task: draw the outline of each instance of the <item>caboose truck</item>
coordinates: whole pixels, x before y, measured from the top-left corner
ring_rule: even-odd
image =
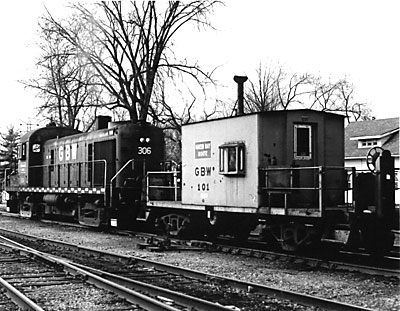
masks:
[[[18,159],[18,173],[10,174],[6,180],[6,189],[9,194],[8,207],[11,211],[18,212],[24,217],[33,218],[61,216],[76,219],[82,224],[90,226],[116,225],[120,227],[132,225],[141,209],[143,189],[142,181],[147,169],[157,170],[164,158],[164,142],[162,130],[146,123],[110,122],[112,118],[101,116],[96,120],[96,130],[84,134],[78,131],[61,127],[50,126],[29,132],[20,139]]]

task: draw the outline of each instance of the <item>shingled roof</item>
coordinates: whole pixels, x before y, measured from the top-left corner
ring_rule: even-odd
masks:
[[[362,121],[350,123],[345,130],[345,158],[356,157],[365,157],[369,149],[367,148],[358,148],[358,140],[372,139],[375,138],[382,141],[382,148],[390,150],[391,154],[399,156],[399,117],[393,118]]]

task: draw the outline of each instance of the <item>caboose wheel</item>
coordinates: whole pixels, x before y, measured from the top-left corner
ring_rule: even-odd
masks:
[[[315,242],[316,238],[316,232],[311,227],[307,227],[302,224],[284,224],[271,228],[272,233],[277,241],[280,245],[283,250],[291,252],[295,252],[302,248],[310,246]]]
[[[158,225],[160,225],[160,221],[163,227],[162,230],[168,234],[166,235],[175,236],[181,236],[185,234],[186,233],[190,223],[190,219],[186,216],[177,214],[167,214],[169,215],[162,216]]]

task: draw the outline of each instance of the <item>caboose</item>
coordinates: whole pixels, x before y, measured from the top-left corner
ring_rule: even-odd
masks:
[[[322,240],[347,242],[352,231],[357,232],[351,236],[360,237],[359,231],[361,227],[358,223],[355,205],[345,200],[350,178],[355,178],[356,174],[351,168],[344,168],[344,117],[337,114],[304,109],[255,113],[189,124],[182,127],[182,171],[166,175],[164,184],[160,180],[160,172],[148,173],[148,207],[165,226],[174,234],[203,230],[207,235],[229,234],[241,239],[247,238],[250,232],[256,228],[268,240],[278,242],[283,249],[292,251],[307,245],[314,245]],[[386,226],[384,230],[390,245],[390,226]],[[389,204],[384,214],[388,217],[393,207]],[[361,213],[369,208],[359,207]]]
[[[18,158],[18,171],[7,177],[6,189],[10,196],[7,203],[10,209],[19,211],[23,217],[45,217],[60,216],[74,218],[82,224],[91,226],[112,225],[121,227],[128,226],[137,218],[144,203],[143,181],[147,170],[157,170],[164,158],[164,140],[162,130],[147,123],[114,122],[108,117],[98,117],[95,130],[85,133],[62,127],[50,126],[29,132],[20,139]]]

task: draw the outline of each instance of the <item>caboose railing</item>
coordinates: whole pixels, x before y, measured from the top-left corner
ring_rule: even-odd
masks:
[[[264,201],[262,205],[275,210],[287,216],[289,209],[294,213],[301,210],[309,212],[314,216],[321,216],[325,207],[341,206],[345,205],[346,190],[348,190],[348,170],[342,167],[330,167],[316,166],[316,167],[264,168],[260,168],[260,187],[262,191]]]
[[[155,200],[160,201],[181,201],[181,171],[174,171],[160,171],[148,172],[146,176],[146,195],[149,201]]]

